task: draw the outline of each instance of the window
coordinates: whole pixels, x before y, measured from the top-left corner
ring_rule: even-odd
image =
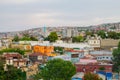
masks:
[[[72,57],[73,58],[79,57],[79,54],[73,54],[71,55]]]
[[[105,58],[108,59],[108,57]]]

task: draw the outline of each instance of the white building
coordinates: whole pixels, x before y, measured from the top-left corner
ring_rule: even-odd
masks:
[[[99,37],[93,38],[95,37],[92,38],[88,40],[88,44],[93,47],[95,48],[93,49],[100,49],[101,41],[100,43],[100,38]]]
[[[93,56],[99,61],[105,60],[106,61],[112,61],[113,55],[112,57],[112,52],[110,51],[94,51],[89,53]]]

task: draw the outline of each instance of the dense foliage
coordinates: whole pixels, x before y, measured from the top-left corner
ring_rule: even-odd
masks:
[[[113,65],[114,63],[113,67],[113,71],[118,72],[119,74],[120,70],[120,43],[119,41],[118,48],[116,49],[114,49],[112,54],[113,56]]]
[[[56,32],[51,32],[49,36],[44,39],[47,40],[51,42],[55,42],[58,38],[58,36]]]
[[[82,36],[77,36],[72,38],[72,42],[83,42],[84,41],[84,37]]]
[[[97,32],[97,35],[101,37],[103,39],[107,38],[107,35],[105,31],[103,30],[101,30]]]
[[[83,79],[84,80],[102,80],[102,78],[101,78],[96,74],[88,72],[89,73],[85,73]]]
[[[64,48],[62,47],[54,47],[54,51],[58,53],[63,54],[64,52]]]
[[[65,61],[61,59],[55,59],[48,61],[46,65],[41,71],[41,75],[44,80],[71,80],[71,77],[76,73],[76,69],[74,65],[69,61]]]
[[[22,72],[21,69],[18,69],[10,65],[6,67],[8,68],[7,69],[4,74],[5,75],[3,80],[26,80],[26,72]]]
[[[99,70],[105,70],[105,67],[100,67]]]
[[[107,38],[116,39],[120,39],[120,33],[118,33],[113,31],[107,32],[103,30],[101,30],[97,32],[97,35],[101,37],[103,39]]]
[[[21,70],[14,67],[10,65],[7,65],[5,70],[4,65],[5,59],[1,57],[0,58],[0,80],[26,80],[26,72],[21,71]]]
[[[4,53],[5,52],[17,52],[22,55],[26,54],[25,53],[25,50],[16,49],[10,48],[6,49],[0,50],[0,54]]]
[[[25,35],[21,38],[20,38],[16,35],[13,39],[13,41],[17,42],[20,41],[38,41],[38,39],[37,38],[33,36]]]

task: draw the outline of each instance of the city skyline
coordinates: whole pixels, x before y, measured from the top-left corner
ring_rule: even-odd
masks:
[[[51,26],[83,26],[94,25],[98,24],[107,23],[120,22],[120,13],[119,9],[120,5],[119,6],[120,1],[118,0],[90,0],[92,1],[84,0],[45,0],[0,0],[0,32],[25,30],[26,29],[34,28],[38,27]]]

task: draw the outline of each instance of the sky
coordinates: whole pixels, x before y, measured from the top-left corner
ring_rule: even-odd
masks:
[[[95,25],[99,24],[106,23],[120,22],[120,0],[0,0],[0,32],[15,31],[17,31],[29,29],[38,27],[49,26],[53,27],[62,26],[84,26]]]

